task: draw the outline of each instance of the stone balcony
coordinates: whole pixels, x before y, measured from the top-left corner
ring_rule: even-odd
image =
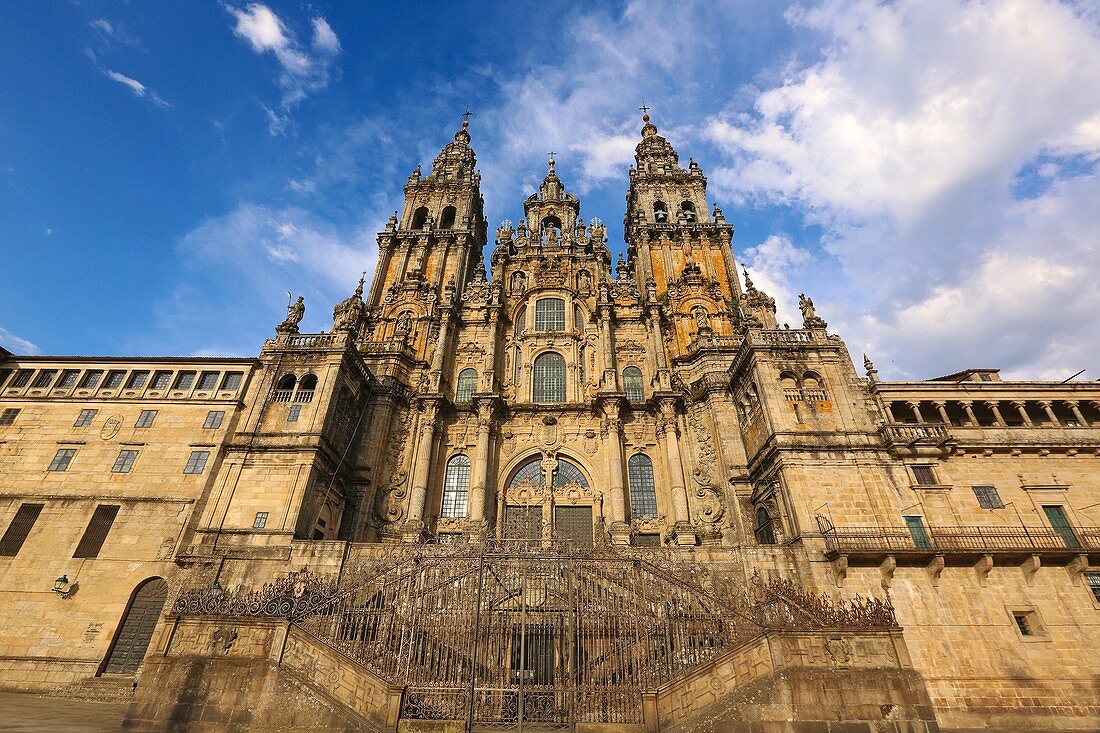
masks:
[[[935,455],[946,456],[950,451],[950,447],[953,437],[947,426],[940,424],[917,424],[887,423],[882,425],[879,432],[887,446],[897,456],[931,456]]]

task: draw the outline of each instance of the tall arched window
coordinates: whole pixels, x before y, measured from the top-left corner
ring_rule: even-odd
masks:
[[[579,305],[574,304],[574,321],[573,328],[583,334],[585,331],[586,324],[581,310]]]
[[[467,513],[470,476],[470,460],[468,456],[459,454],[453,457],[448,462],[445,477],[441,515],[442,517],[455,518],[465,517]]]
[[[541,298],[536,303],[535,331],[565,331],[565,300],[558,298]]]
[[[756,522],[755,535],[758,543],[772,545],[777,544],[773,517],[765,505],[759,505],[756,510]]]
[[[457,403],[469,403],[477,387],[477,383],[478,375],[476,370],[472,368],[468,368],[462,370],[459,374],[457,382],[455,401]]]
[[[657,510],[653,469],[651,459],[643,454],[636,454],[629,459],[628,468],[630,491],[630,508],[632,517],[657,517]]]
[[[522,335],[526,327],[526,307],[521,307],[516,313],[514,318],[515,334],[518,337]]]
[[[545,404],[561,403],[566,401],[565,366],[564,358],[556,352],[547,352],[536,358],[533,365],[534,369],[533,382],[533,402]]]
[[[448,206],[443,209],[441,216],[440,227],[442,229],[453,229],[456,221],[456,208],[453,206]]]
[[[423,229],[428,219],[429,211],[426,207],[418,207],[415,211],[413,216],[411,228],[415,230]]]
[[[629,366],[624,369],[622,374],[624,391],[625,391],[627,398],[630,402],[643,402],[645,397],[642,372],[637,366]]]

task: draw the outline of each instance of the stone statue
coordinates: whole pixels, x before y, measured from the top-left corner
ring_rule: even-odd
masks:
[[[403,333],[407,334],[411,329],[411,317],[408,311],[407,311],[400,314],[397,320],[395,330],[398,333]]]
[[[365,305],[362,300],[362,295],[365,279],[365,275],[359,282],[353,295],[336,305],[333,312],[333,332],[349,331],[356,327]]]
[[[804,328],[808,329],[819,328],[825,328],[827,325],[825,321],[816,315],[814,304],[812,299],[800,293],[799,298],[799,307],[802,313],[804,321]]]
[[[299,324],[304,317],[305,309],[303,296],[299,296],[296,302],[288,306],[288,314],[285,320],[275,328],[277,333],[286,333],[290,334],[299,332]]]
[[[694,315],[698,330],[701,332],[710,330],[710,326],[708,314],[706,310],[700,307],[694,310]]]

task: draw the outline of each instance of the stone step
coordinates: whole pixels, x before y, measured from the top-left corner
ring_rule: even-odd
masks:
[[[137,682],[135,675],[103,675],[82,679],[60,690],[55,694],[72,699],[107,702],[121,702],[128,701],[133,697]]]

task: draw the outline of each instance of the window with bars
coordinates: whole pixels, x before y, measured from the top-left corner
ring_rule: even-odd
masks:
[[[103,375],[103,370],[88,370],[85,374],[79,385],[80,388],[92,389],[98,385]]]
[[[287,422],[294,422],[298,421],[301,413],[302,405],[298,404],[294,404],[289,407],[287,415]]]
[[[49,387],[58,371],[53,369],[47,369],[45,370],[41,370],[31,386],[33,388],[42,388]]]
[[[543,404],[565,403],[566,395],[565,362],[561,355],[555,352],[547,352],[536,358],[533,367],[533,402]]]
[[[32,529],[39,516],[44,505],[40,504],[21,504],[15,515],[0,541],[0,556],[12,557],[17,555]]]
[[[235,390],[239,388],[243,379],[243,372],[227,372],[224,378],[221,389],[224,390]]]
[[[209,411],[203,426],[204,429],[218,429],[222,424],[224,416],[224,411]]]
[[[456,455],[448,461],[445,477],[441,516],[451,518],[466,517],[468,509],[468,498],[470,479],[470,458],[465,455]]]
[[[995,486],[987,485],[982,486],[972,486],[980,507],[988,509],[999,509],[1005,506]]]
[[[565,331],[565,300],[558,298],[543,298],[536,301],[535,331]]]
[[[763,544],[772,545],[777,544],[777,540],[775,530],[774,519],[767,507],[761,505],[756,508],[756,517],[755,536],[758,543]]]
[[[68,469],[76,452],[76,449],[59,449],[48,467],[46,471],[57,472],[62,472]]]
[[[1100,571],[1090,571],[1084,573],[1086,584],[1093,596],[1096,603],[1100,603]]]
[[[65,389],[72,388],[77,382],[79,375],[79,370],[64,370],[55,387],[61,389]]]
[[[268,512],[257,512],[254,519],[253,528],[265,528],[268,516]]]
[[[932,465],[913,465],[911,468],[917,485],[937,485],[938,482]]]
[[[199,380],[197,389],[202,390],[212,390],[216,388],[218,381],[218,372],[203,372]]]
[[[109,371],[102,385],[103,389],[118,389],[122,384],[125,377],[125,372],[119,370]]]
[[[631,402],[643,402],[645,398],[642,371],[637,367],[633,366],[629,366],[622,371],[623,385],[627,398]]]
[[[10,425],[14,423],[16,418],[20,412],[20,408],[5,408],[0,414],[0,425]]]
[[[171,372],[167,371],[157,371],[154,376],[150,384],[150,388],[156,390],[163,390],[169,387],[171,380]]]
[[[187,474],[199,474],[203,473],[210,453],[209,451],[192,451],[182,473]]]
[[[18,388],[26,386],[33,374],[33,370],[28,370],[24,369],[18,371],[9,386],[13,388]]]
[[[133,371],[127,384],[127,389],[139,389],[145,386],[148,380],[149,375],[149,371],[145,370],[140,371]]]
[[[157,415],[158,410],[142,410],[135,424],[135,428],[147,428],[152,426]]]
[[[478,375],[476,369],[468,368],[462,370],[458,377],[455,399],[456,403],[469,403],[472,399],[473,394],[476,390]]]
[[[78,417],[74,423],[74,427],[85,427],[91,425],[98,413],[98,409],[82,409],[79,414]]]
[[[97,558],[117,516],[120,507],[116,505],[98,505],[95,510],[91,519],[73,555],[74,558]]]
[[[182,371],[177,376],[174,389],[183,390],[190,389],[194,383],[196,376],[196,372],[192,371]]]
[[[114,473],[129,473],[138,455],[138,450],[125,449],[120,451],[119,455],[111,470]]]
[[[593,543],[593,510],[591,506],[554,506],[554,532],[559,537],[570,540],[578,547],[591,547]]]
[[[631,516],[637,518],[658,516],[655,490],[655,486],[652,462],[650,458],[643,454],[636,454],[629,459],[628,466]]]

